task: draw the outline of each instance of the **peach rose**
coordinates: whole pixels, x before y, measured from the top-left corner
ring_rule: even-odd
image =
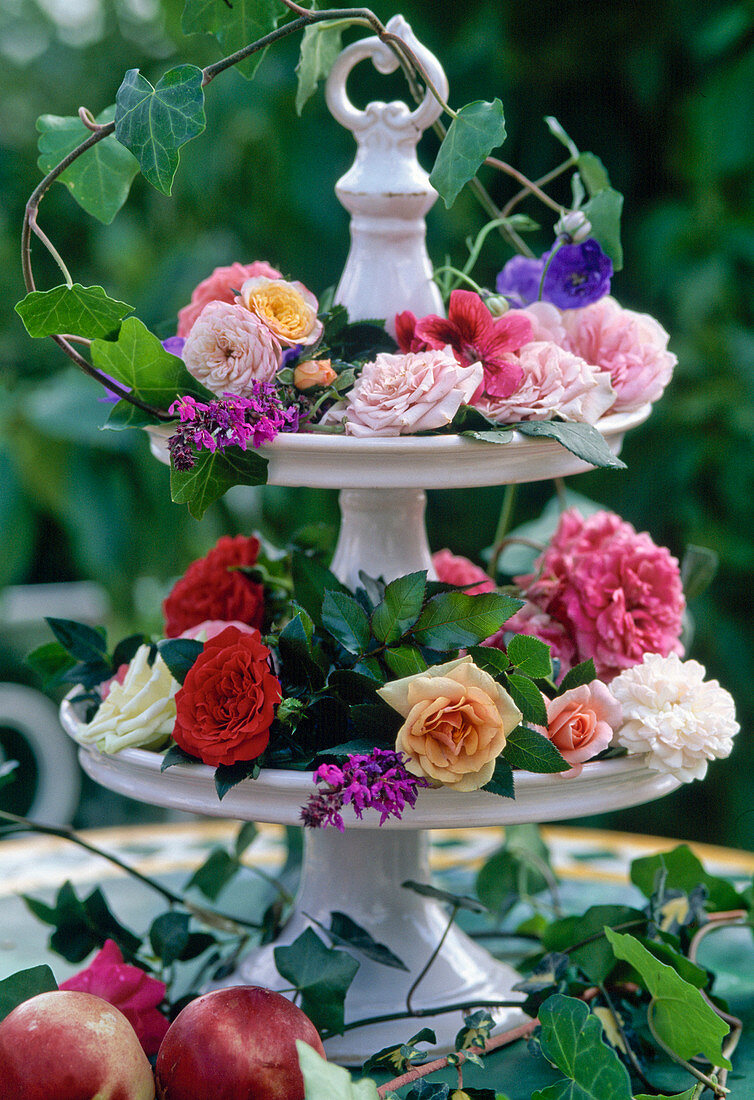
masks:
[[[317,318],[318,300],[301,282],[291,282],[259,276],[245,281],[241,288],[241,301],[269,330],[281,344],[310,346],[319,341],[324,325]]]
[[[506,691],[487,673],[477,667],[468,655],[386,684],[377,693],[406,719],[397,736],[396,749],[407,756],[406,768],[411,773],[460,791],[472,791],[484,786],[492,778],[496,759],[505,747],[508,734],[519,724],[522,715]]]
[[[332,368],[330,359],[310,360],[298,364],[294,369],[293,382],[296,389],[304,391],[315,386],[329,386],[337,377],[337,372]]]
[[[190,304],[179,310],[177,337],[187,337],[192,327],[205,305],[212,301],[221,301],[232,305],[236,300],[235,295],[245,281],[256,276],[265,276],[273,279],[282,277],[278,271],[265,261],[255,261],[250,264],[244,265],[236,262],[229,266],[218,267],[206,278],[197,285],[192,294]]]
[[[272,382],[280,365],[282,355],[281,346],[266,326],[241,306],[211,301],[201,312],[184,344],[183,357],[187,370],[217,397],[230,392],[247,398],[253,395],[253,382]]]
[[[565,775],[574,776],[580,773],[584,761],[591,759],[608,747],[615,732],[622,722],[622,708],[607,686],[597,679],[590,683],[566,691],[554,699],[546,701],[548,720],[547,736],[572,768]]]

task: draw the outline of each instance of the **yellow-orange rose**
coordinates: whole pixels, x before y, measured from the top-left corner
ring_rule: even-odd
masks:
[[[300,363],[295,367],[293,378],[294,386],[300,391],[304,391],[315,386],[329,386],[337,377],[337,372],[332,368],[330,359],[310,360]]]
[[[320,338],[323,326],[317,317],[318,303],[316,297],[301,283],[258,276],[245,281],[241,288],[241,302],[264,323],[281,344],[292,345],[297,344],[307,346],[315,344]]]
[[[505,747],[507,736],[520,722],[522,715],[506,691],[487,673],[477,667],[470,656],[466,656],[386,684],[377,693],[406,719],[397,736],[396,749],[408,755],[407,768],[410,772],[459,791],[475,790],[485,785],[493,775],[496,759]]]

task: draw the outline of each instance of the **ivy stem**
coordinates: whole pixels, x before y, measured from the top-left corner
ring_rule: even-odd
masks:
[[[468,1002],[461,1002],[429,1008],[414,1008],[410,1013],[405,1010],[364,1018],[346,1023],[337,1032],[326,1029],[320,1032],[322,1040],[369,1025],[407,1019],[422,1019],[458,1011],[463,1012],[471,1009],[490,1008],[501,1008],[505,1007],[521,1009],[521,1001],[496,1000],[485,1001],[475,1000],[471,1006]]]
[[[438,283],[437,276],[446,273],[448,273],[456,276],[455,287],[463,282],[469,286],[478,294],[482,294],[482,288],[464,272],[450,264],[446,264],[434,269],[433,278]]]
[[[488,575],[496,581],[498,561],[503,549],[514,511],[517,493],[517,486],[512,483],[505,486],[501,509],[494,538],[492,551],[488,568]]]
[[[533,186],[540,189],[566,171],[577,163],[575,156],[570,158],[535,181]],[[515,206],[533,192],[529,181],[527,180],[521,190],[514,195],[503,207],[501,212],[503,217],[509,216]]]
[[[690,943],[688,951],[688,958],[695,964],[699,945],[708,934],[724,928],[740,926],[745,923],[749,915],[746,910],[723,911],[709,915],[708,923],[697,930]],[[739,1018],[722,1010],[719,1006],[714,1003],[704,990],[700,990],[704,1000],[730,1027],[731,1033],[723,1049],[726,1059],[731,1057],[741,1037],[743,1030],[743,1021]],[[728,1069],[721,1068],[718,1075],[720,1085],[726,1085]]]
[[[406,1001],[406,1009],[409,1014],[413,1014],[412,1003],[413,995],[438,955],[454,922],[459,907],[458,903],[454,903],[452,907],[448,922],[438,943],[432,952],[427,962],[411,986],[407,994]]]
[[[70,828],[63,826],[48,826],[0,809],[0,818],[15,827],[12,831],[27,831],[52,836],[72,842],[87,851],[110,862],[160,895],[172,905],[181,905],[205,923],[218,926],[222,923],[226,931],[232,931],[241,926],[259,929],[259,924],[238,918],[226,916],[189,903],[182,897],[160,883],[121,860],[118,856],[103,850],[85,840]]]
[[[487,157],[484,163],[503,172],[515,179],[529,192],[535,195],[542,202],[560,215],[564,213],[564,208],[554,200],[533,181],[529,180],[525,175],[506,162],[494,157]]]
[[[712,1090],[716,1097],[724,1097],[731,1091],[721,1084],[713,1070],[713,1075],[704,1074],[689,1062],[679,1056],[659,1035],[654,1025],[654,1012],[655,998],[650,1001],[647,1010],[647,1024],[654,1040],[661,1049],[675,1062],[683,1067],[699,1081]]]
[[[92,132],[96,133],[105,128],[108,124],[101,124],[97,123],[89,109],[81,105],[78,110],[78,115],[80,120],[84,125],[88,129]]]
[[[36,209],[30,217],[30,225],[33,232],[47,249],[63,275],[65,281],[68,288],[71,289],[73,285],[73,280],[65,263],[57,250],[45,233],[39,226],[36,219]]]
[[[623,1024],[604,983],[599,983],[599,989],[613,1018],[616,1027],[622,1039],[625,1053],[638,1077],[651,1091],[655,1091],[655,1087],[645,1074],[634,1051],[631,1046],[625,1033]]]
[[[416,1066],[402,1075],[378,1087],[377,1092],[381,1100],[389,1093],[393,1092],[414,1081],[444,1068],[449,1064],[447,1056],[424,1064],[420,1066]],[[517,1027],[493,1036],[487,1040],[484,1050],[479,1053],[487,1054],[494,1050],[526,1037],[532,1033],[539,1024],[538,1018],[534,1018],[525,1022]],[[461,1065],[467,1060],[463,1051],[457,1052],[459,1077],[459,1089],[460,1083]]]

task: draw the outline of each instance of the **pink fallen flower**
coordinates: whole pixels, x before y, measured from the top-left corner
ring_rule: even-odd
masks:
[[[622,720],[622,708],[607,686],[597,679],[589,683],[566,691],[555,698],[546,701],[548,720],[547,736],[572,768],[564,775],[575,776],[579,774],[585,761],[592,759],[608,747]]]
[[[439,580],[446,583],[465,587],[466,594],[474,595],[496,591],[496,586],[493,580],[478,566],[465,557],[453,554],[447,549],[443,549],[432,554],[432,563]]]
[[[265,261],[255,261],[250,264],[244,265],[236,262],[231,265],[217,268],[206,278],[197,285],[192,294],[190,303],[179,311],[177,337],[187,337],[194,323],[205,306],[213,300],[233,304],[236,300],[235,292],[240,290],[243,283],[250,278],[260,276],[276,279],[282,278],[282,274]]]
[[[170,1022],[158,1009],[158,1005],[165,999],[166,984],[154,978],[138,967],[124,963],[122,954],[117,944],[109,938],[87,968],[60,984],[60,989],[87,992],[102,998],[119,1009],[132,1025],[147,1056],[156,1054]]]

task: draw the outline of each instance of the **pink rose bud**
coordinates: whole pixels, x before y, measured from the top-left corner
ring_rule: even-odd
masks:
[[[310,360],[298,364],[294,370],[294,386],[301,392],[316,386],[329,386],[337,377],[337,372],[332,368],[330,359]]]

